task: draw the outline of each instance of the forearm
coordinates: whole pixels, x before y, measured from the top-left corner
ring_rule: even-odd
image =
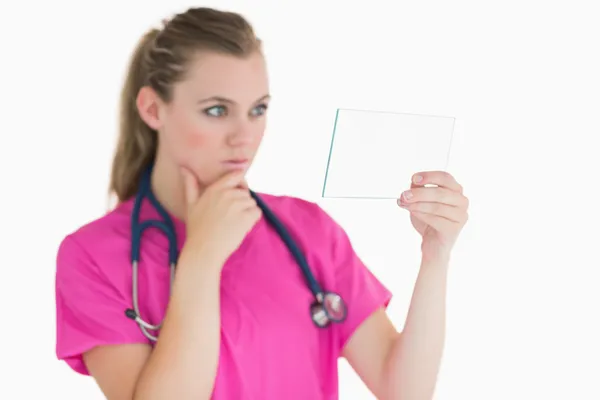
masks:
[[[388,361],[386,375],[391,400],[431,400],[434,394],[439,368],[444,346],[445,334],[447,274],[447,261],[424,261],[421,266],[415,286],[404,329],[392,348]]]
[[[183,250],[177,268],[177,275],[173,286],[173,290],[159,339],[141,375],[136,391],[135,399],[145,400],[182,399],[209,399],[213,389],[218,363],[220,343],[220,261],[215,260],[211,261],[194,250]]]

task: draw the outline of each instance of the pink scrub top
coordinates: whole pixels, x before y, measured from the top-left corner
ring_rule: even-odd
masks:
[[[304,254],[316,278],[324,289],[339,293],[347,303],[348,315],[345,322],[322,329],[316,327],[310,318],[309,306],[314,299],[294,258],[273,228],[262,218],[223,267],[221,283],[221,341],[219,366],[212,399],[219,400],[257,399],[264,400],[329,400],[338,399],[338,361],[344,346],[358,326],[372,313],[381,307],[387,307],[392,295],[367,268],[355,253],[344,230],[316,204],[292,197],[261,194],[265,202],[286,226]],[[96,346],[135,343],[151,343],[142,333],[136,323],[125,316],[125,310],[132,307],[132,269],[130,263],[131,234],[130,229],[133,200],[129,200],[102,217],[82,227],[64,239],[58,251],[56,278],[57,332],[56,354],[78,373],[89,375],[81,355]],[[169,295],[168,242],[157,229],[145,230],[141,249],[139,288],[140,312],[146,321],[157,325],[164,317]],[[159,219],[156,211],[145,200],[141,212],[141,221],[151,218]],[[185,225],[174,218],[180,250],[185,239]]]

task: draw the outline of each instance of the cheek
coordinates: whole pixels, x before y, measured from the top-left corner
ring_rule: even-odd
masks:
[[[209,137],[196,127],[189,127],[188,129],[183,131],[184,132],[183,137],[183,144],[186,148],[195,149],[199,149],[206,146],[209,141]]]
[[[188,153],[192,150],[197,150],[208,145],[209,139],[209,135],[206,134],[206,130],[199,124],[198,119],[193,115],[175,115],[172,121],[177,121],[172,127],[171,131],[177,138],[177,147],[180,152]]]
[[[190,168],[195,168],[200,160],[206,160],[206,152],[211,152],[210,148],[214,146],[211,143],[211,136],[206,134],[206,130],[199,126],[197,121],[195,121],[190,116],[178,115],[173,115],[162,136],[171,157],[175,163],[188,166]]]
[[[266,124],[264,123],[261,124],[261,125],[256,131],[253,135],[254,141],[254,147],[258,147],[262,141],[263,138],[265,133]]]
[[[213,137],[197,127],[191,126],[181,129],[180,134],[179,148],[178,150],[180,162],[193,170],[198,174],[198,178],[205,182],[205,178],[201,172],[205,170],[212,162],[213,156],[217,153],[215,150],[216,145]]]

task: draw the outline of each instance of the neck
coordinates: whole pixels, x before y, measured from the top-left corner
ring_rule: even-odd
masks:
[[[176,165],[161,157],[159,152],[156,158],[151,177],[151,185],[154,195],[164,208],[173,216],[181,221],[185,221],[186,213],[186,206],[184,190],[181,174]]]

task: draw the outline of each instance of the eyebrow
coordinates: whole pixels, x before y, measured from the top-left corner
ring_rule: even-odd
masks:
[[[237,103],[234,100],[228,99],[224,97],[218,96],[214,96],[204,99],[198,101],[198,104],[200,104],[208,102],[219,102],[224,103],[233,104]],[[270,99],[270,95],[266,94],[254,102],[256,103],[269,99]]]

